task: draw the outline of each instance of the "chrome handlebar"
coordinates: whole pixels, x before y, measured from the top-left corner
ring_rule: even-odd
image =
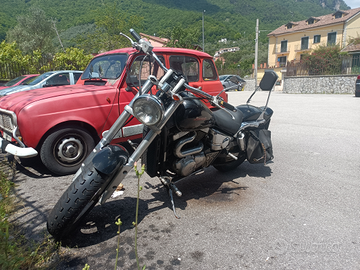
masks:
[[[135,42],[128,36],[121,32],[120,31],[120,35],[121,35],[128,39],[131,43],[133,48],[134,48],[139,51],[141,51],[153,57],[155,60],[159,65],[167,74],[168,70],[165,65],[161,62],[157,55],[153,52],[153,47],[150,42],[143,39],[137,33],[134,29],[130,29],[130,32],[132,35],[136,40],[136,42]],[[191,86],[185,82],[184,81],[184,85],[191,93],[199,95],[207,99],[214,105],[219,108],[224,109],[221,105],[223,106],[226,104],[231,106],[233,108],[230,104],[226,103],[224,104],[224,102],[220,95],[223,91],[222,91],[216,96],[215,97],[203,91],[199,88],[196,88]],[[229,112],[232,117],[234,118],[234,116]]]

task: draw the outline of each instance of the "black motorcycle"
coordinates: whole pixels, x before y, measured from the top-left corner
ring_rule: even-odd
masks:
[[[187,84],[185,77],[171,69],[167,69],[152,50],[152,46],[149,42],[142,39],[132,28],[130,31],[136,42],[129,37],[120,33],[129,40],[139,53],[144,53],[155,60],[158,65],[165,71],[165,75],[159,80],[151,74],[138,92],[109,130],[104,133],[101,140],[76,173],[71,184],[61,197],[50,213],[47,224],[48,231],[58,240],[62,239],[74,230],[88,213],[98,202],[103,203],[108,199],[140,158],[146,169],[147,174],[151,177],[158,177],[169,193],[175,215],[173,192],[178,196],[183,195],[176,186],[176,182],[188,176],[201,172],[205,168],[211,165],[220,171],[226,171],[234,169],[246,160],[251,163],[264,163],[273,158],[271,139],[271,134],[268,128],[273,111],[267,107],[271,91],[277,79],[276,73],[272,71],[267,71],[261,81],[259,86],[250,97],[246,104],[235,107],[223,101],[220,95],[212,96]],[[130,156],[124,146],[111,144],[112,140],[131,117],[136,117],[144,126],[143,139]],[[265,107],[256,107],[249,104],[250,100],[258,88],[269,92]],[[210,108],[204,104],[205,100],[211,104]],[[156,94],[151,92],[156,86]]]

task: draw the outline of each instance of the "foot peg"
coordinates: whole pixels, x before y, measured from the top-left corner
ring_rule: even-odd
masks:
[[[228,155],[235,160],[239,159],[238,158],[229,152],[228,151]]]

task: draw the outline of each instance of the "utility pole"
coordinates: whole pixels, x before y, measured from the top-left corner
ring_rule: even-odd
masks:
[[[206,11],[207,10],[203,10],[202,17],[202,43],[203,47],[202,45],[203,49],[203,53],[204,51],[204,14]]]
[[[53,18],[51,21],[53,23],[53,27],[56,32],[58,38],[61,46],[65,54],[65,52],[66,52],[63,45],[57,29],[56,26],[56,22]]]
[[[257,86],[257,71],[258,55],[258,42],[259,26],[259,19],[257,19],[256,22],[256,31],[255,48],[255,58],[254,69],[255,85],[255,90]]]

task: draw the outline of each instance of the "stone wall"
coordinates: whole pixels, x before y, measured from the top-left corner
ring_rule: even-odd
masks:
[[[246,81],[246,85],[244,91],[254,91],[255,87],[255,79],[243,79]]]
[[[355,82],[358,75],[336,75],[332,76],[315,76],[293,77],[284,77],[283,92],[286,93],[293,93],[316,94],[354,94],[355,90]]]

